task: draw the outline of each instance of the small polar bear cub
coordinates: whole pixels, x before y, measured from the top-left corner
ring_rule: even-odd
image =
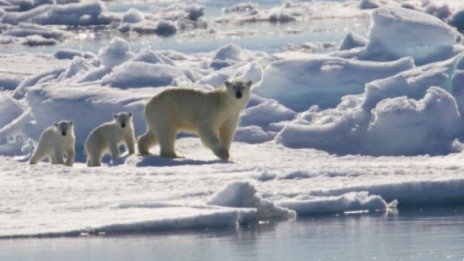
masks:
[[[52,164],[64,164],[68,166],[72,166],[74,162],[75,152],[75,144],[74,125],[72,121],[60,121],[55,123],[54,125],[44,130],[40,137],[38,145],[31,158],[28,164],[36,164],[40,161],[48,157]]]
[[[145,116],[147,123],[147,131],[138,139],[138,149],[140,154],[145,155],[149,154],[149,149],[153,146],[159,143],[160,147],[160,155],[163,157],[177,157],[174,147],[177,131],[185,131],[197,133],[206,147],[210,148],[217,157],[221,159],[229,159],[229,151],[241,113],[250,99],[252,81],[233,80],[225,82],[225,87],[216,89],[211,91],[204,90],[179,88],[169,89],[158,94],[151,99],[145,106]]]
[[[110,152],[113,163],[119,155],[119,145],[124,144],[130,155],[134,153],[135,149],[135,138],[131,112],[122,112],[117,114],[113,114],[113,121],[104,123],[93,130],[87,138],[84,145],[87,158],[87,166],[91,167],[94,166],[100,166],[102,157],[107,153]]]

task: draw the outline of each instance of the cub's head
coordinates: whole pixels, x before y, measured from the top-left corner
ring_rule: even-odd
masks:
[[[130,112],[119,112],[121,113],[113,114],[113,117],[116,122],[117,122],[118,126],[122,128],[123,129],[127,128],[130,126],[132,126],[132,113]]]
[[[239,100],[248,101],[250,97],[252,81],[234,80],[227,80],[225,83],[226,89],[227,87],[227,92],[236,99]]]
[[[64,137],[73,135],[73,121],[59,121],[54,123],[55,127],[60,134],[61,135]]]

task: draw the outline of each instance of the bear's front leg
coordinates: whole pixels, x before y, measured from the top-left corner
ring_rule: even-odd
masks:
[[[56,150],[55,152],[56,164],[64,164],[64,156],[61,150]]]
[[[128,151],[129,155],[131,155],[135,153],[135,139],[133,135],[132,136],[127,138],[125,142],[126,146],[126,148]]]
[[[203,143],[208,147],[213,150],[213,153],[218,157],[223,160],[227,160],[229,157],[229,153],[227,149],[221,144],[218,138],[213,130],[209,128],[200,128],[199,133],[199,135]]]
[[[112,161],[113,162],[118,158],[120,154],[118,144],[116,143],[112,143],[114,144],[111,144],[110,150]]]
[[[233,117],[227,121],[220,127],[219,132],[219,137],[220,141],[226,150],[230,150],[231,144],[234,138],[236,130],[238,121],[238,117]]]
[[[67,159],[65,164],[68,166],[73,166],[74,161],[75,157],[75,151],[72,147],[72,149],[68,149],[67,152],[66,157],[67,155]]]

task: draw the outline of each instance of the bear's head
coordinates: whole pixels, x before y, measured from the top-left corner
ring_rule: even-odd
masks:
[[[234,80],[227,80],[226,82],[225,80],[225,85],[229,94],[239,100],[243,99],[244,101],[248,101],[250,97],[252,81]]]
[[[123,129],[128,128],[126,127],[132,126],[132,113],[130,112],[119,112],[121,113],[113,114],[113,116],[114,120],[118,123],[117,125]]]
[[[73,121],[59,121],[54,123],[55,127],[60,134],[64,137],[73,135]]]

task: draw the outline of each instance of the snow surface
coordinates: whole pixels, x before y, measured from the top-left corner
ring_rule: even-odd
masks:
[[[355,156],[338,157],[312,149],[293,150],[271,142],[257,145],[235,142],[232,147],[232,159],[228,162],[219,161],[193,137],[179,140],[178,151],[186,158],[173,160],[154,157],[142,158],[135,155],[119,165],[87,169],[83,163],[77,163],[74,168],[51,166],[46,163],[30,166],[11,157],[0,157],[0,174],[4,188],[0,193],[0,237],[78,235],[82,233],[99,234],[137,233],[184,228],[231,226],[275,218],[283,220],[310,215],[341,213],[348,211],[388,211],[398,199],[399,206],[424,206],[462,203],[464,198],[462,173],[464,169],[462,154],[434,157],[427,156],[409,157],[377,157]]]

